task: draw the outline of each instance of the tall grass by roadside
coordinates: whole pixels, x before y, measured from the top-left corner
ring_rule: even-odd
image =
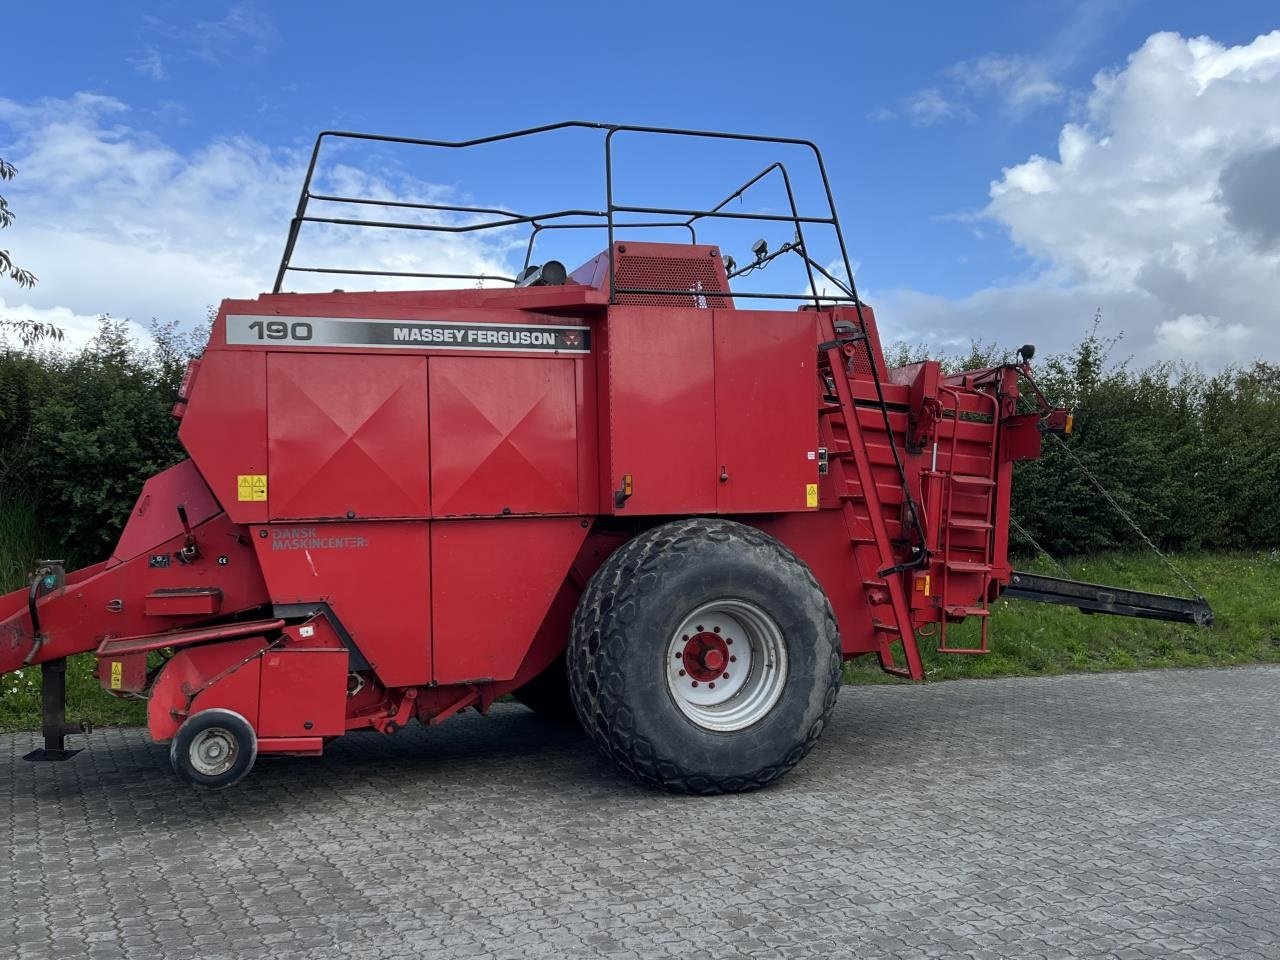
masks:
[[[36,559],[51,559],[42,554],[50,546],[32,499],[18,497],[6,499],[0,506],[0,593],[5,593],[25,585],[27,575]]]

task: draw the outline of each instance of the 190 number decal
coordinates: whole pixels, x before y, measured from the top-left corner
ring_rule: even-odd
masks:
[[[248,324],[248,329],[255,334],[258,340],[284,340],[307,341],[311,340],[313,336],[312,324],[304,321],[298,321],[291,324],[281,320],[264,321],[258,320]]]

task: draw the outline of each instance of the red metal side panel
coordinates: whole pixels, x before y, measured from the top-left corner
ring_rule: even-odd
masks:
[[[325,523],[255,527],[251,534],[272,601],[276,603],[301,603],[327,601],[383,684],[390,687],[424,684],[431,680],[430,575],[428,524],[422,521]]]
[[[516,674],[589,529],[578,517],[537,519],[444,521],[432,524],[434,658],[436,683],[444,684],[478,680],[507,680]]]
[[[720,513],[791,511],[817,506],[817,432],[814,390],[816,354],[811,317],[801,312],[730,311],[714,311],[716,431],[717,461],[727,478],[718,484],[718,508]]]
[[[437,516],[576,513],[578,509],[578,418],[574,359],[551,357],[435,357],[430,358],[431,483],[434,512]]]
[[[427,376],[425,358],[417,356],[356,356],[333,354],[272,353],[267,358],[270,460],[268,497],[272,519],[427,516],[428,508]]]
[[[719,464],[716,459],[712,311],[708,309],[692,309],[614,306],[607,317],[607,385],[609,456],[606,483],[609,490],[621,490],[624,474],[633,476],[633,496],[618,510],[609,498],[601,508],[624,515],[705,513],[716,511]]]
[[[348,653],[341,649],[288,649],[264,653],[261,671],[261,699],[257,732],[260,737],[337,736],[345,732],[346,685]]]
[[[208,350],[201,362],[200,372],[192,388],[192,395],[179,429],[179,437],[214,495],[233,522],[242,524],[266,521],[267,502],[239,499],[239,477],[267,474],[267,434],[266,357],[262,352]]]
[[[189,524],[194,528],[219,512],[218,505],[193,461],[185,460],[149,478],[146,482],[112,556],[112,561],[121,562],[131,559],[184,532],[177,508],[178,504],[185,507]]]

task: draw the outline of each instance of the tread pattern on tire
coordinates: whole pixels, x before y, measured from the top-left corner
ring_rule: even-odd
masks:
[[[601,752],[638,780],[678,792],[707,795],[748,790],[765,786],[795,766],[815,746],[834,708],[841,681],[842,652],[835,617],[826,595],[807,566],[777,539],[753,527],[723,519],[695,517],[663,524],[633,538],[613,553],[591,578],[574,613],[568,655],[570,688],[582,725]],[[808,585],[822,600],[824,623],[822,641],[829,645],[822,710],[803,738],[780,763],[768,764],[742,777],[716,778],[683,767],[677,758],[657,756],[653,745],[637,733],[630,707],[623,701],[621,669],[618,662],[626,641],[621,628],[635,615],[636,606],[662,571],[689,563],[691,550],[705,540],[767,548],[776,555],[779,566]]]

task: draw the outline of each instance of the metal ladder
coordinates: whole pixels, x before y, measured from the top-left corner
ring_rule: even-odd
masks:
[[[994,567],[993,546],[996,500],[997,455],[995,443],[999,428],[999,401],[993,397],[992,430],[987,474],[964,474],[956,472],[958,438],[961,422],[958,393],[944,388],[943,393],[952,395],[955,400],[950,459],[944,481],[939,549],[942,572],[941,596],[944,603],[938,634],[938,652],[956,654],[984,654],[989,653],[990,589]],[[950,647],[947,643],[948,624],[971,616],[980,618],[980,641],[978,647]],[[953,577],[978,579],[978,602],[974,604],[947,604]],[[982,497],[982,517],[956,516],[954,500],[958,488],[962,496]],[[963,547],[964,559],[959,559],[952,536],[961,531],[967,538],[967,545]],[[971,543],[976,539],[981,546],[976,548]]]
[[[881,669],[894,676],[918,680],[923,678],[923,667],[913,627],[902,576],[896,572],[882,575],[880,571],[895,564],[875,477],[845,369],[844,345],[860,339],[862,335],[838,337],[831,313],[818,313],[822,340],[817,354],[820,397],[834,393],[837,403],[822,402],[819,408],[819,443],[827,449],[829,471],[847,527],[858,577],[871,610]],[[900,643],[905,666],[898,663],[892,646]]]

